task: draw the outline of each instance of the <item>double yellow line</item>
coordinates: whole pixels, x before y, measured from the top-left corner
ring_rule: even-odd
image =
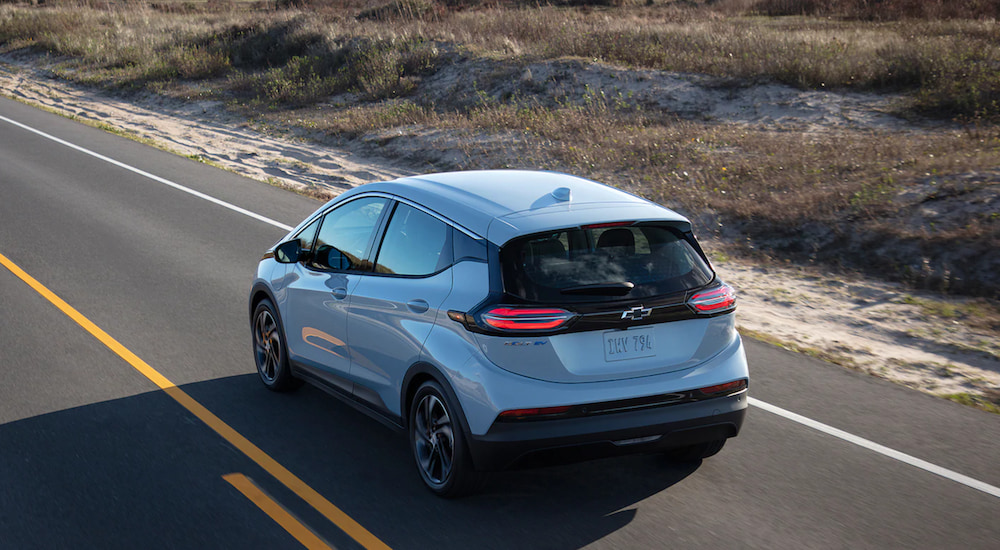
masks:
[[[182,390],[140,358],[2,254],[0,254],[0,264],[20,279],[143,375],[224,439],[231,444],[364,547],[371,550],[380,549],[389,550],[388,546],[324,497]],[[234,485],[243,492],[241,485]],[[226,480],[233,483],[232,478]]]

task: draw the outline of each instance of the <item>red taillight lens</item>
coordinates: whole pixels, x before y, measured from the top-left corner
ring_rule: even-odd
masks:
[[[688,305],[693,308],[696,312],[703,313],[716,313],[734,309],[736,305],[736,299],[734,290],[727,284],[720,285],[720,286],[707,291],[696,293],[688,300]]]
[[[521,308],[502,306],[493,308],[481,314],[482,320],[489,326],[496,329],[521,331],[526,330],[552,330],[561,326],[574,316],[571,312],[556,308]]]
[[[519,409],[503,411],[499,415],[499,420],[520,420],[535,417],[542,417],[562,414],[570,410],[571,406],[556,406],[557,407]]]
[[[748,381],[745,379],[741,379],[732,382],[701,388],[697,390],[706,395],[716,395],[736,393],[745,389],[748,387]]]

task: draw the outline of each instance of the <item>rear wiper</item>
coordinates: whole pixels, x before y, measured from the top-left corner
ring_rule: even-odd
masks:
[[[631,282],[609,282],[605,283],[600,283],[584,285],[566,288],[560,290],[560,294],[573,295],[598,295],[621,296],[629,293],[636,286]]]

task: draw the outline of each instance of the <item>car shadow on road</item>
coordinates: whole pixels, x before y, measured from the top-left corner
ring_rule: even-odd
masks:
[[[354,547],[354,543],[315,510],[165,394],[155,391],[63,410],[0,425],[0,534],[14,547],[293,548],[299,545],[226,483],[220,476],[242,472],[336,548]],[[242,375],[183,385],[183,390],[392,548],[581,548],[623,528],[634,519],[638,503],[677,484],[697,469],[698,465],[672,465],[655,456],[635,456],[540,469],[495,473],[480,494],[457,500],[440,500],[422,486],[403,436],[309,385],[287,395],[264,390],[254,375]]]
[[[635,516],[634,505],[675,485],[697,470],[701,463],[673,464],[656,455],[632,456],[537,469],[492,473],[481,493],[456,500],[439,499],[423,487],[412,460],[404,434],[389,429],[364,414],[308,385],[288,395],[265,391],[253,375],[203,382],[184,389],[268,452],[393,548],[544,548],[578,548],[597,541],[627,525]]]

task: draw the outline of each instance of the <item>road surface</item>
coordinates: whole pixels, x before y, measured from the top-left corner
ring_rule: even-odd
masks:
[[[696,465],[676,466],[645,456],[494,475],[481,495],[455,501],[438,500],[421,486],[404,437],[310,386],[288,395],[271,394],[256,380],[250,348],[246,298],[254,268],[263,251],[320,204],[313,200],[170,154],[2,98],[0,102],[0,256],[7,261],[0,270],[0,548],[376,548],[524,549],[529,548],[996,548],[1000,532],[1000,418],[747,339],[753,403],[741,435],[715,457]]]

